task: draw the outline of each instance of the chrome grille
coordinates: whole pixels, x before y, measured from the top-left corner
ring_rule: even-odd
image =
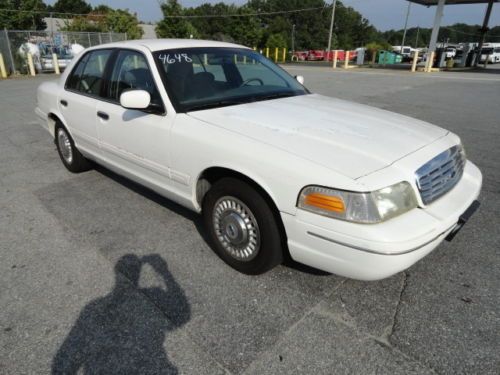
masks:
[[[442,196],[452,189],[458,182],[462,176],[466,159],[461,145],[456,145],[438,155],[426,163],[416,171],[417,184],[422,200],[424,204],[429,204]]]

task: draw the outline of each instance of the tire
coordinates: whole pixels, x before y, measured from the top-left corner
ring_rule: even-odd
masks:
[[[205,227],[215,251],[221,259],[233,268],[242,273],[252,275],[262,274],[283,262],[283,238],[277,222],[274,210],[262,195],[248,183],[228,176],[217,181],[207,193],[203,201],[202,208]]]
[[[55,142],[57,149],[59,155],[63,164],[70,172],[74,173],[78,173],[83,172],[88,170],[92,167],[89,162],[78,150],[75,146],[74,142],[69,133],[63,125],[57,123],[55,130]]]

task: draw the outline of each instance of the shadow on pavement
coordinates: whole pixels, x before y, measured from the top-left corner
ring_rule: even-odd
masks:
[[[78,319],[62,344],[53,360],[52,367],[52,374],[128,374],[132,373],[143,374],[177,374],[177,369],[169,360],[163,346],[167,333],[185,324],[191,318],[190,306],[184,293],[169,271],[166,262],[157,254],[146,256],[140,258],[135,255],[129,254],[122,257],[115,265],[115,274],[116,282],[114,288],[108,295],[90,302],[82,311]],[[139,288],[139,281],[142,265],[150,265],[164,283],[164,287]]]

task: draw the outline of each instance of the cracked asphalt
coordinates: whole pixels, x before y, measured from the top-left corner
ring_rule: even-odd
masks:
[[[288,66],[289,73],[303,75],[310,90],[379,107],[423,119],[454,131],[462,137],[469,158],[479,166],[485,176],[481,208],[451,243],[445,243],[413,267],[388,279],[376,282],[359,282],[319,272],[293,264],[280,266],[265,275],[254,277],[238,274],[220,261],[205,242],[200,217],[149,191],[100,167],[77,176],[64,170],[48,133],[35,123],[34,107],[36,86],[53,76],[0,80],[0,374],[130,373],[145,374],[500,374],[500,269],[499,265],[500,171],[500,110],[500,76],[494,69],[486,73],[457,73],[411,74],[399,71],[375,70],[333,71],[325,67]]]

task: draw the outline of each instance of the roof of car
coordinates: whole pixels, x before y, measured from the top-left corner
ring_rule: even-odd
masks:
[[[242,48],[249,48],[244,46],[236,44],[224,42],[207,40],[189,39],[140,39],[138,40],[132,40],[112,43],[96,46],[96,48],[111,47],[125,47],[142,46],[147,48],[152,51],[155,51],[169,49],[203,47],[219,47]]]

